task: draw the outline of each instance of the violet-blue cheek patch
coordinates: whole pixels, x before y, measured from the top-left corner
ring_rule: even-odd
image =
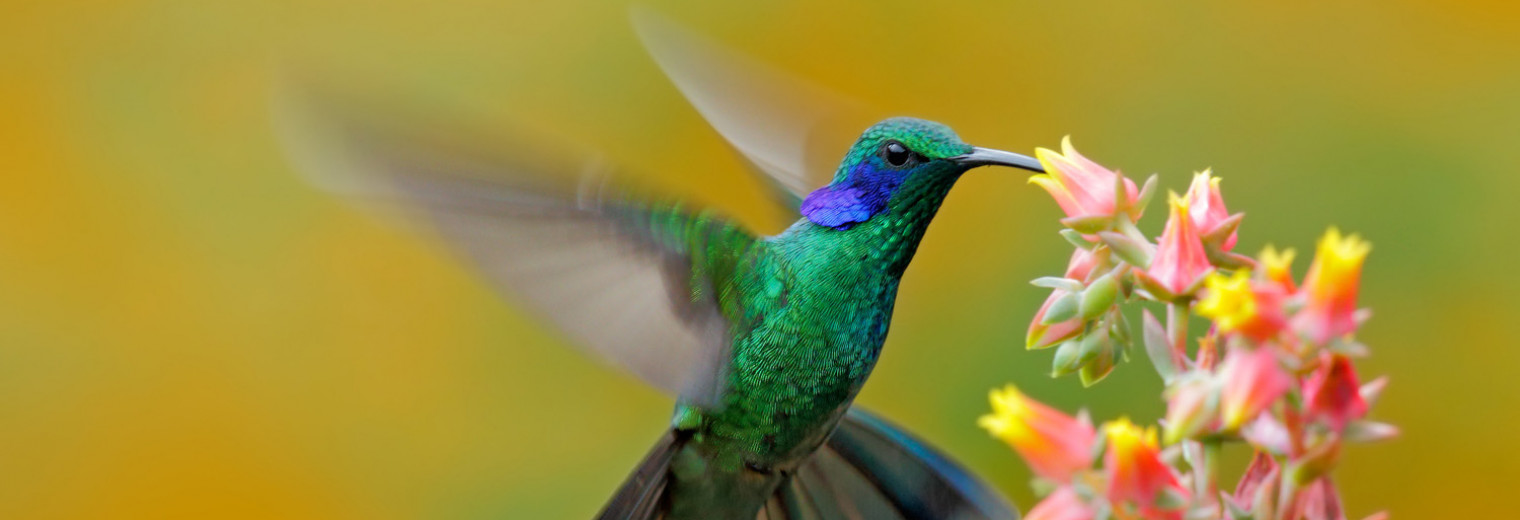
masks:
[[[801,213],[813,223],[839,230],[846,230],[886,210],[888,202],[903,180],[903,172],[878,170],[866,161],[855,168],[843,182],[826,186],[814,191],[805,198],[801,206]]]

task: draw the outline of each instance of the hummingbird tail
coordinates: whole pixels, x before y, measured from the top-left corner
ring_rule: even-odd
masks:
[[[670,464],[685,442],[685,437],[672,428],[659,438],[651,450],[619,488],[596,518],[600,520],[643,520],[660,518],[669,478]]]
[[[1002,495],[945,455],[890,422],[857,408],[851,408],[829,439],[778,493],[786,514],[777,516],[773,510],[770,518],[831,520],[849,518],[956,519],[1013,520],[1019,515]]]
[[[827,442],[783,482],[754,518],[758,520],[931,519],[986,520],[1015,520],[1020,515],[1002,495],[943,454],[884,419],[852,407]],[[598,518],[604,520],[639,520],[663,518],[666,512],[669,468],[684,443],[684,438],[673,431],[666,433],[608,503]]]

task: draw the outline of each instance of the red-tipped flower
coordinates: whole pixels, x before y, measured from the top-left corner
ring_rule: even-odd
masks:
[[[1092,520],[1095,516],[1094,511],[1086,504],[1071,486],[1062,486],[1038,503],[1024,516],[1025,520]]]
[[[1029,465],[1037,475],[1059,482],[1069,482],[1073,474],[1091,466],[1092,451],[1096,436],[1095,428],[1084,418],[1074,418],[1027,397],[1010,384],[999,390],[995,389],[989,394],[993,412],[978,419],[978,425],[1009,444]]]
[[[1208,260],[1199,235],[1189,215],[1190,210],[1187,202],[1172,193],[1169,198],[1170,214],[1155,253],[1147,270],[1137,272],[1149,286],[1162,289],[1170,295],[1182,295],[1197,284],[1203,277],[1214,270]]]
[[[1224,385],[1221,395],[1221,413],[1224,430],[1235,430],[1249,422],[1290,389],[1293,380],[1281,367],[1272,348],[1264,346],[1256,349],[1232,348],[1227,355],[1220,370],[1220,376]]]
[[[1196,174],[1185,196],[1186,203],[1189,209],[1189,214],[1200,235],[1207,236],[1220,229],[1231,216],[1225,206],[1219,187],[1220,178],[1210,176],[1212,171],[1207,170]],[[1232,231],[1219,247],[1226,252],[1233,248],[1237,240],[1238,232]]]
[[[1183,499],[1188,498],[1188,492],[1180,483],[1176,474],[1161,460],[1155,428],[1151,427],[1143,430],[1124,417],[1105,424],[1103,428],[1107,444],[1104,460],[1104,470],[1108,478],[1107,495],[1111,502],[1120,503],[1127,502],[1136,506],[1145,518],[1165,518],[1180,517],[1181,510],[1173,511],[1159,505],[1167,502],[1164,493]]]
[[[1332,226],[1320,242],[1314,260],[1301,288],[1306,299],[1304,308],[1295,316],[1293,324],[1298,331],[1315,343],[1325,343],[1333,339],[1353,332],[1356,328],[1356,303],[1362,266],[1371,246],[1355,234],[1344,237]]]
[[[1074,336],[1083,329],[1083,320],[1078,317],[1048,325],[1042,323],[1045,319],[1048,311],[1057,301],[1069,294],[1066,290],[1055,289],[1037,312],[1029,327],[1026,339],[1026,346],[1030,349],[1037,349],[1049,347]],[[1065,274],[1066,278],[1080,281],[1085,279],[1094,267],[1096,260],[1091,252],[1077,247],[1071,258]]]
[[[1350,421],[1361,418],[1367,413],[1368,406],[1360,394],[1360,384],[1350,359],[1343,355],[1329,354],[1326,361],[1307,380],[1304,386],[1305,406],[1309,416],[1325,420],[1336,431],[1343,430]]]
[[[1043,148],[1036,149],[1036,155],[1047,173],[1031,176],[1029,181],[1042,187],[1053,197],[1066,215],[1070,218],[1111,217],[1116,215],[1116,187],[1121,175],[1092,161],[1078,153],[1072,146],[1068,135],[1062,142],[1062,154]],[[1124,206],[1129,209],[1131,219],[1138,219],[1140,215],[1135,205],[1139,194],[1134,182],[1126,178],[1123,181],[1126,200]]]

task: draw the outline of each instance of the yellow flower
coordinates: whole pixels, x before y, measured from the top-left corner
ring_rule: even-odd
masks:
[[[1205,295],[1196,308],[1198,314],[1212,319],[1221,333],[1241,333],[1258,340],[1268,339],[1282,330],[1286,322],[1283,306],[1286,295],[1280,287],[1254,282],[1250,278],[1250,273],[1246,271],[1238,271],[1228,277],[1213,272],[1205,281]]]
[[[1315,262],[1306,281],[1306,285],[1312,297],[1329,298],[1341,294],[1349,283],[1353,290],[1359,280],[1362,265],[1371,248],[1369,243],[1356,234],[1347,235],[1343,237],[1337,228],[1331,227],[1319,243],[1317,248]]]
[[[1110,446],[1122,453],[1127,454],[1142,449],[1159,450],[1159,444],[1157,432],[1154,426],[1149,426],[1143,429],[1136,425],[1127,417],[1121,417],[1116,420],[1107,422],[1103,426],[1103,433]]]
[[[1212,319],[1223,333],[1233,332],[1256,316],[1257,312],[1257,303],[1250,285],[1249,272],[1237,271],[1232,275],[1227,277],[1217,273],[1210,274],[1205,282],[1205,295],[1197,307],[1198,314]]]
[[[1343,237],[1337,228],[1331,227],[1319,243],[1314,261],[1304,282],[1303,292],[1307,293],[1305,307],[1294,317],[1295,327],[1315,342],[1324,343],[1335,337],[1348,334],[1356,329],[1356,303],[1362,266],[1371,248],[1370,244],[1354,234]]]
[[[1103,431],[1107,441],[1107,449],[1104,456],[1104,470],[1109,479],[1107,495],[1110,500],[1117,502],[1131,502],[1140,506],[1142,511],[1154,510],[1159,493],[1169,490],[1181,496],[1186,496],[1187,492],[1181,485],[1175,473],[1161,460],[1156,430],[1153,426],[1142,429],[1134,424],[1126,417],[1104,424]],[[1166,517],[1181,516],[1158,511],[1150,511],[1149,517]]]
[[[977,424],[1007,443],[1023,457],[1037,475],[1060,482],[1068,482],[1073,474],[1091,465],[1091,455],[1096,434],[1091,424],[1083,418],[1074,418],[1027,397],[1010,384],[1001,389],[995,389],[989,392],[993,413],[980,417]]]

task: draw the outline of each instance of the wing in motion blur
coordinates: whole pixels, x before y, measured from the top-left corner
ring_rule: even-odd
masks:
[[[711,125],[720,134],[768,180],[782,204],[794,211],[811,191],[831,181],[840,158],[857,131],[875,120],[865,105],[763,63],[700,36],[648,9],[636,8],[631,12],[634,26],[647,51],[684,96]]]
[[[716,403],[732,324],[721,312],[713,288],[728,281],[713,274],[729,272],[755,240],[748,232],[708,212],[689,212],[677,204],[653,203],[624,195],[611,188],[605,175],[580,174],[581,182],[573,186],[548,182],[561,167],[529,164],[527,160],[486,158],[494,155],[424,144],[422,139],[395,138],[372,126],[348,125],[288,99],[279,106],[278,129],[290,157],[316,184],[352,197],[401,209],[431,224],[444,241],[468,259],[508,297],[526,302],[588,351],[696,404]]]

